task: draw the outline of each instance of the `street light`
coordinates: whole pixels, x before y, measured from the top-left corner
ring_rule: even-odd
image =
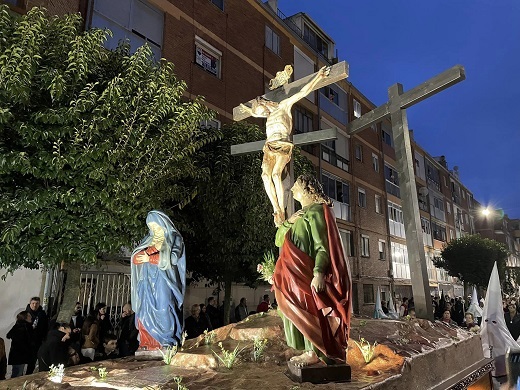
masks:
[[[484,207],[481,211],[481,214],[486,217],[490,215],[491,212],[487,206],[485,209]]]

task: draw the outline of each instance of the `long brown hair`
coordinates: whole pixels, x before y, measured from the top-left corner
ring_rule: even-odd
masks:
[[[333,203],[332,199],[324,193],[323,187],[319,181],[313,176],[308,174],[306,174],[298,177],[297,181],[299,181],[304,191],[311,195],[316,203],[326,204],[327,206],[332,207]]]

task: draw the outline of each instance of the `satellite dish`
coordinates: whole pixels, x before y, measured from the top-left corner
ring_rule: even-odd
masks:
[[[420,187],[418,191],[420,195],[424,197],[428,195],[429,191],[427,187]]]

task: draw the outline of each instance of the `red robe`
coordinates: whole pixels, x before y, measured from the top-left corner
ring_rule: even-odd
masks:
[[[346,353],[350,324],[352,287],[347,265],[334,215],[329,207],[323,204],[329,248],[330,265],[324,276],[326,285],[324,292],[317,293],[311,286],[313,276],[314,260],[298,248],[291,241],[290,236],[291,230],[287,232],[278,261],[277,261],[273,278],[278,307],[281,311],[312,344],[328,357],[342,362],[346,361]]]

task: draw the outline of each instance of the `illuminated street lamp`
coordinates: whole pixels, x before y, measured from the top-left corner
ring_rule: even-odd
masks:
[[[487,206],[485,209],[484,207],[481,211],[481,214],[486,217],[490,215],[491,212]]]

